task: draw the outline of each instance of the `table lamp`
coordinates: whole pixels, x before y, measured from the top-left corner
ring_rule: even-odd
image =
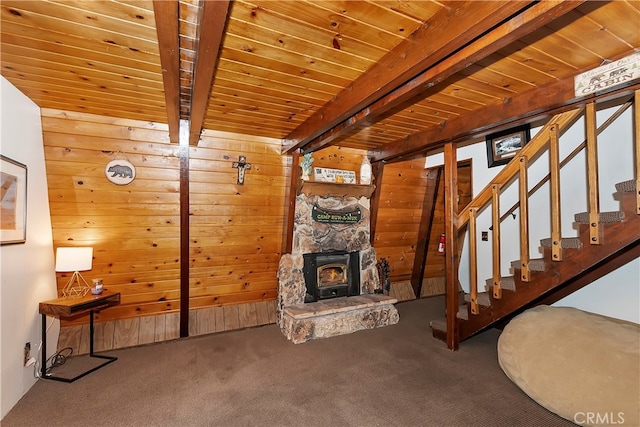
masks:
[[[56,251],[56,259],[55,272],[73,272],[73,274],[68,282],[63,289],[63,297],[83,297],[92,289],[78,271],[92,270],[93,247],[59,247]]]

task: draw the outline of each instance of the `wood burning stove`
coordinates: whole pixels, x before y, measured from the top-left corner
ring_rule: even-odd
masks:
[[[303,254],[304,262],[303,272],[306,286],[305,303],[317,301],[322,299],[360,295],[360,279],[359,252],[355,252],[335,251],[336,252],[313,253]]]

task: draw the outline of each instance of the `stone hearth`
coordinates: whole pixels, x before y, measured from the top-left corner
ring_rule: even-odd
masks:
[[[283,311],[281,328],[286,337],[294,343],[302,343],[312,339],[325,338],[346,334],[365,329],[371,329],[397,323],[399,319],[398,313],[394,305],[398,301],[388,296],[379,294],[373,294],[350,297],[344,297],[285,307]]]
[[[365,196],[357,197],[351,187],[348,195],[341,195],[333,190],[347,188],[348,184],[329,184],[321,187],[330,190],[323,195],[301,193],[296,198],[292,253],[281,256],[278,272],[279,283],[277,311],[277,323],[286,337],[294,343],[301,343],[311,339],[324,338],[395,324],[400,320],[394,304],[398,301],[382,294],[382,288],[376,267],[376,251],[370,244],[369,199]],[[360,296],[330,298],[305,304],[304,254],[330,252],[335,251],[359,252],[360,269]],[[321,221],[314,219],[314,210],[340,218],[336,221]]]

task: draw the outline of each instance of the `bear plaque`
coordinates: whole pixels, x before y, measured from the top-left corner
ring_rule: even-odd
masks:
[[[134,165],[130,162],[126,160],[122,159],[116,159],[111,161],[106,165],[105,170],[105,175],[109,181],[117,185],[126,185],[130,183],[134,180],[136,175],[136,171]]]

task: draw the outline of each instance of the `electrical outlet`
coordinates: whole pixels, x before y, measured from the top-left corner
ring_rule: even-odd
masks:
[[[24,366],[28,366],[29,360],[31,357],[30,353],[31,347],[30,341],[25,344],[24,351],[24,357],[23,362]]]

